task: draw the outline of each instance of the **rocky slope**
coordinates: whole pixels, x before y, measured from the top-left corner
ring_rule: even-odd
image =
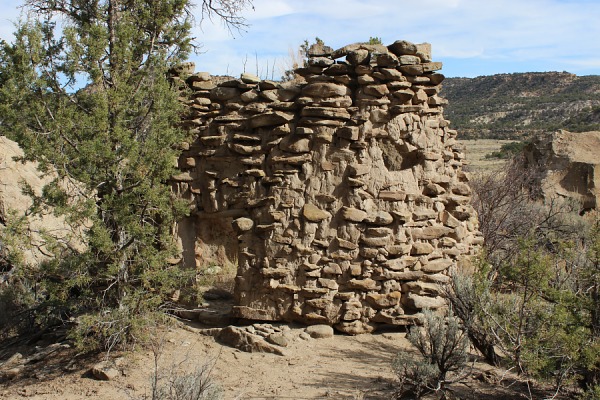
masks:
[[[600,130],[600,76],[578,76],[565,72],[548,72],[546,73],[526,73],[504,74],[471,78],[448,78],[444,81],[441,95],[449,100],[449,104],[445,107],[445,115],[452,123],[453,128],[459,130],[462,138],[486,138],[509,139],[531,136],[543,131],[553,131],[559,129],[566,129],[573,132]]]

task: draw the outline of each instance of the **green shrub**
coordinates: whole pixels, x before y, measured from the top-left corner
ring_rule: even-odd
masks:
[[[430,392],[443,392],[447,390],[449,385],[465,377],[464,371],[467,364],[469,342],[466,334],[459,321],[450,309],[446,316],[440,316],[426,309],[424,314],[422,327],[412,327],[407,339],[419,350],[420,358],[416,360],[404,353],[399,354],[393,361],[392,366],[398,379],[397,395],[400,398],[407,393],[418,397]]]

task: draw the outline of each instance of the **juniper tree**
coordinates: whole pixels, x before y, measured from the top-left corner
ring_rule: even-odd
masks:
[[[169,178],[174,172],[177,155],[176,145],[185,139],[186,133],[176,126],[181,112],[177,92],[171,87],[167,72],[172,66],[186,59],[192,49],[192,3],[188,0],[25,0],[26,18],[17,25],[14,42],[2,44],[0,72],[0,133],[16,140],[24,149],[26,159],[39,161],[41,170],[56,169],[58,176],[34,203],[38,208],[50,204],[72,224],[86,226],[84,252],[57,246],[60,251],[44,268],[45,285],[44,304],[65,315],[84,314],[81,325],[95,332],[109,346],[120,343],[132,334],[135,324],[130,317],[154,309],[172,288],[180,271],[165,262],[175,251],[170,231],[173,223],[188,207],[170,194]],[[202,15],[215,15],[228,24],[243,25],[239,13],[249,0],[204,0],[201,5]],[[65,189],[68,183],[79,191],[76,196],[69,195]]]

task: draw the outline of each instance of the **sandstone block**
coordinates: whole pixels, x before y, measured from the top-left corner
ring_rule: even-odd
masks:
[[[396,291],[386,294],[371,293],[367,295],[366,300],[376,309],[387,308],[396,306],[399,302],[401,298],[401,292]]]
[[[402,103],[403,103],[407,102],[413,98],[414,94],[415,93],[411,90],[397,90],[392,93],[392,95],[396,98]]]
[[[399,271],[406,269],[404,268],[409,268],[415,265],[418,260],[418,257],[405,256],[404,257],[388,260],[383,263],[384,266],[392,270]]]
[[[370,320],[373,322],[383,323],[391,325],[400,326],[412,326],[420,324],[421,314],[411,314],[413,315],[404,314],[395,310],[381,310]]]
[[[245,352],[261,352],[279,355],[284,355],[283,351],[276,347],[270,344],[261,337],[250,333],[240,328],[232,326],[228,326],[221,330],[216,337],[217,340],[222,343],[229,346],[234,347]]]
[[[430,273],[437,273],[445,270],[448,268],[453,264],[452,260],[448,259],[435,259],[437,260],[430,261],[422,266],[421,268],[423,272]]]
[[[434,251],[434,247],[429,243],[425,242],[417,242],[412,244],[411,254],[416,255],[426,255],[431,253]]]
[[[420,59],[418,56],[410,55],[403,55],[399,57],[398,57],[400,65],[411,65],[420,64]]]
[[[342,138],[344,138],[350,140],[358,140],[359,138],[359,128],[354,126],[346,126],[340,128],[336,130],[336,135]]]
[[[99,380],[108,381],[113,380],[119,376],[120,376],[120,371],[116,367],[113,362],[109,361],[103,361],[96,364],[92,367],[91,372],[95,379]]]
[[[219,101],[225,101],[234,98],[240,94],[240,92],[237,88],[225,87],[220,86],[210,91],[211,100],[212,99]]]
[[[290,343],[290,340],[288,336],[283,333],[279,332],[269,334],[266,338],[266,341],[272,344],[282,347],[288,347]]]
[[[345,109],[333,107],[315,107],[307,106],[302,109],[301,114],[302,116],[315,117],[330,118],[349,119],[350,115]]]
[[[440,238],[443,236],[447,235],[453,231],[452,229],[444,226],[431,226],[419,229],[414,229],[412,234],[414,239],[430,240]]]
[[[441,297],[432,297],[422,296],[410,293],[404,298],[403,297],[403,302],[407,307],[418,310],[429,309],[438,309],[446,306],[447,304],[445,299]]]
[[[381,273],[381,278],[386,279],[390,279],[401,281],[411,281],[420,279],[425,273],[421,271],[406,271],[402,272],[386,270],[384,269]]]
[[[425,186],[423,193],[426,195],[434,197],[445,193],[446,191],[443,187],[439,185],[434,183],[431,183]]]
[[[423,66],[424,72],[431,72],[439,70],[443,69],[442,68],[442,62],[427,62],[422,64]],[[437,83],[433,83],[435,84],[439,84],[439,82]]]
[[[339,264],[335,263],[330,263],[322,269],[322,273],[324,274],[335,275],[340,275],[343,273],[341,268]]]
[[[375,281],[369,278],[361,280],[359,279],[353,279],[349,281],[348,282],[348,287],[354,289],[362,290],[366,291],[373,290],[379,290],[380,288],[379,284]]]
[[[243,81],[241,82],[252,84],[258,84],[261,80],[258,76],[248,73],[242,73],[240,79]]]
[[[384,247],[390,244],[390,238],[388,237],[369,237],[361,236],[360,240],[364,245],[372,247]]]
[[[347,53],[346,58],[348,62],[352,65],[358,65],[367,63],[369,59],[369,51],[365,49],[357,49]]]
[[[379,199],[387,201],[404,201],[406,198],[406,193],[402,191],[380,191],[378,197]]]
[[[381,97],[386,95],[390,92],[389,91],[388,87],[384,84],[379,84],[381,85],[369,85],[365,86],[363,90],[366,95],[377,97]]]
[[[399,70],[403,73],[409,75],[415,76],[422,75],[424,72],[423,66],[420,64],[416,64],[414,65],[403,65],[399,67]]]
[[[357,209],[349,207],[342,207],[341,212],[342,217],[346,220],[348,221],[355,222],[361,222],[365,220],[368,216],[367,212]]]
[[[416,50],[417,50],[415,54],[420,58],[421,62],[426,63],[431,62],[432,58],[432,53],[431,44],[427,43],[422,43],[420,44],[416,44]]]
[[[267,126],[282,125],[293,119],[294,115],[289,113],[276,111],[266,113],[258,114],[249,118],[248,122],[251,128],[257,128]]]
[[[395,67],[399,62],[398,57],[392,53],[386,53],[388,52],[384,53],[376,53],[375,60],[376,65],[380,66],[381,67]]]
[[[311,336],[313,338],[317,339],[330,338],[334,336],[334,332],[332,327],[327,325],[311,325],[305,329],[305,332]]]
[[[337,242],[339,247],[344,249],[353,250],[358,249],[359,246],[355,243],[339,238],[337,238]]]
[[[374,324],[369,323],[357,320],[350,322],[341,322],[335,325],[335,329],[341,332],[352,335],[356,335],[368,333],[372,333],[376,328]]]
[[[314,66],[324,68],[331,66],[334,62],[335,61],[330,58],[320,56],[322,57],[310,57],[308,60],[308,65],[310,66]]]
[[[386,249],[390,255],[402,255],[410,253],[412,246],[409,244],[394,244],[396,245],[391,245],[386,247]]]
[[[415,281],[417,282],[407,282],[402,284],[402,291],[407,292],[413,293],[419,295],[434,296],[438,296],[443,294],[443,290],[439,284],[428,282],[421,282]]]
[[[417,52],[417,46],[410,42],[402,40],[398,40],[391,44],[388,48],[391,52],[398,56],[407,55],[415,55]]]
[[[330,213],[319,208],[312,204],[305,204],[303,210],[303,214],[305,218],[309,221],[314,222],[318,222],[322,221],[331,217]]]
[[[370,224],[376,225],[383,226],[391,224],[394,220],[393,216],[389,213],[385,211],[378,211],[377,213],[368,216],[365,221]]]
[[[302,89],[302,94],[306,96],[312,96],[322,98],[343,96],[350,95],[351,93],[349,88],[343,85],[337,85],[339,84],[320,82],[322,83],[315,83],[309,84]]]

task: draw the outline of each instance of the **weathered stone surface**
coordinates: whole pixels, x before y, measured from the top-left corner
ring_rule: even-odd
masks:
[[[401,298],[402,294],[397,291],[386,294],[382,294],[372,293],[367,295],[366,299],[375,309],[387,308],[396,306],[399,302]]]
[[[357,209],[349,207],[343,207],[341,210],[342,217],[347,220],[353,222],[361,222],[365,220],[368,216],[367,212]]]
[[[416,239],[430,240],[439,238],[452,232],[452,229],[444,226],[431,226],[420,229],[416,229],[413,233],[413,238]]]
[[[240,328],[232,326],[229,326],[224,328],[217,334],[216,339],[221,343],[238,349],[243,351],[252,353],[254,352],[269,353],[279,355],[284,355],[283,351],[276,347],[268,343],[261,336],[252,334]]]
[[[410,308],[419,310],[430,309],[438,309],[446,306],[446,302],[444,298],[440,297],[432,297],[422,296],[411,293],[409,293],[404,299],[403,301],[406,306]]]
[[[416,242],[412,244],[411,254],[416,255],[426,255],[431,253],[434,251],[434,247],[429,243],[425,242]]]
[[[330,338],[334,336],[334,332],[332,327],[328,325],[311,325],[305,329],[305,332],[313,338],[318,339]]]
[[[250,127],[255,128],[266,126],[271,126],[284,124],[294,118],[292,114],[276,111],[274,112],[259,114],[249,118],[248,122],[249,122]]]
[[[211,91],[211,99],[222,101],[230,100],[230,99],[234,98],[240,94],[239,90],[236,88],[225,87],[219,86],[212,90]]]
[[[103,361],[96,364],[92,367],[90,372],[95,379],[100,380],[106,381],[113,380],[119,376],[120,376],[120,371],[116,367],[112,361]]]
[[[378,197],[379,198],[386,201],[397,201],[401,202],[405,200],[406,198],[406,193],[402,191],[380,191]]]
[[[348,282],[348,287],[353,288],[351,289],[368,290],[378,290],[379,288],[379,284],[375,281],[371,279],[367,278],[367,279],[360,280],[362,279],[353,279],[349,281]]]
[[[529,165],[537,165],[541,170],[533,183],[540,192],[542,197],[547,200],[559,198],[571,199],[581,205],[582,210],[597,210],[600,196],[600,169],[596,149],[600,148],[600,132],[580,132],[574,133],[563,130],[538,136],[525,148],[524,153]]]
[[[250,230],[252,229],[254,225],[254,221],[252,219],[243,217],[235,220],[232,223],[233,228],[239,233],[245,232]]]
[[[431,261],[426,264],[422,266],[422,270],[427,273],[435,273],[443,271],[450,267],[453,263],[452,260],[448,259],[438,259]]]
[[[304,116],[313,117],[332,118],[349,119],[351,115],[344,109],[332,107],[309,107],[307,106],[302,109],[301,115]]]
[[[421,307],[443,307],[438,285],[447,283],[451,269],[469,268],[467,261],[481,242],[467,177],[461,170],[465,155],[457,148],[456,135],[442,115],[444,100],[439,95],[443,75],[434,72],[442,65],[431,60],[430,45],[398,41],[388,47],[356,43],[335,51],[318,45],[312,49],[307,66],[297,70],[299,78],[285,83],[261,80],[249,74],[227,80],[200,76],[173,82],[180,87],[197,85],[190,99],[183,100],[190,109],[182,124],[193,136],[177,160],[183,174],[172,181],[174,191],[188,201],[194,213],[178,227],[182,252],[177,261],[199,269],[210,259],[221,264],[239,260],[232,317],[267,321],[288,320],[312,324],[336,325],[336,329],[353,334],[371,331],[379,324],[405,325],[417,323]],[[274,331],[255,330],[265,345],[284,346],[285,340]],[[245,338],[240,346],[251,347],[255,341]]]
[[[240,79],[241,77],[242,82],[247,83],[254,84],[258,84],[261,80],[260,78],[252,74],[246,73],[242,73]]]
[[[277,332],[269,334],[266,338],[267,342],[282,347],[288,347],[290,343],[290,341],[289,337],[284,334],[285,333],[283,333]]]
[[[331,217],[331,215],[329,212],[322,210],[316,206],[311,204],[305,204],[303,208],[303,214],[305,218],[309,221],[314,222],[318,222],[322,221]]]
[[[388,225],[393,223],[394,219],[392,215],[389,213],[385,211],[379,211],[372,215],[368,215],[366,221],[370,224],[382,226]]]
[[[374,324],[357,320],[350,322],[341,322],[335,325],[335,329],[341,332],[352,335],[356,335],[370,333],[374,332],[376,328]]]
[[[358,127],[352,126],[348,126],[337,129],[336,134],[340,137],[350,140],[358,140],[359,138],[359,131]]]
[[[347,86],[332,83],[320,82],[318,83],[313,83],[306,86],[302,89],[302,94],[307,96],[311,96],[323,98],[342,96],[350,95],[350,90]]]
[[[387,48],[393,53],[398,56],[407,55],[415,55],[417,52],[417,46],[410,42],[402,40],[398,40],[391,45]]]

